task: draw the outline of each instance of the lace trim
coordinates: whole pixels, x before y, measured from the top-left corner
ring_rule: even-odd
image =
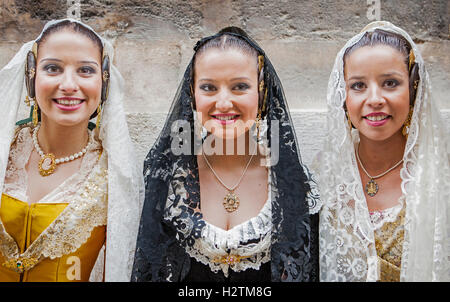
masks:
[[[273,188],[269,169],[268,186],[268,198],[258,215],[236,226],[229,230],[224,230],[209,223],[201,219],[205,225],[202,229],[199,237],[195,238],[193,244],[186,245],[185,249],[187,253],[198,261],[210,267],[211,271],[216,272],[222,270],[225,277],[228,277],[230,269],[236,272],[244,271],[249,268],[259,269],[261,265],[271,260],[270,250],[271,244],[272,218],[272,192]],[[166,220],[171,221],[173,217],[177,216],[180,210],[172,204],[177,198],[170,187],[166,209],[170,209],[165,217]],[[178,190],[176,194],[182,194]]]
[[[395,222],[397,218],[405,203],[405,196],[401,196],[399,200],[399,204],[398,204],[394,206],[383,210],[371,212],[369,213],[370,215],[371,222],[374,228],[374,230],[378,230],[379,229],[386,223],[390,223]]]
[[[317,185],[317,181],[314,175],[309,170],[306,166],[307,165],[303,165],[303,169],[306,176],[308,180],[307,181],[310,187],[310,191],[306,194],[306,201],[308,205],[309,209],[309,213],[312,215],[318,213],[321,208],[323,204],[320,198],[319,190]]]
[[[107,186],[108,182],[107,171],[107,155],[103,154],[83,185],[77,192],[76,196],[68,206],[63,211],[38,237],[29,247],[24,253],[20,254],[19,249],[13,238],[7,233],[2,222],[0,220],[0,251],[9,262],[21,259],[30,259],[36,261],[33,265],[28,267],[27,270],[32,268],[42,259],[47,258],[54,259],[75,252],[90,236],[92,230],[97,226],[106,225],[107,221]]]

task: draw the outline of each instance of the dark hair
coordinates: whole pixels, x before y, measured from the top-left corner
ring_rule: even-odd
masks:
[[[63,29],[67,29],[71,30],[76,33],[79,33],[85,36],[95,43],[100,49],[100,55],[103,51],[103,46],[102,42],[98,36],[93,32],[84,26],[79,23],[70,21],[71,20],[66,20],[52,25],[47,28],[47,29],[42,35],[36,42],[39,48],[40,44],[44,42],[51,34],[62,30]]]
[[[409,66],[411,51],[412,48],[408,41],[403,37],[395,33],[390,32],[379,29],[377,29],[372,32],[366,32],[359,41],[350,47],[345,50],[344,57],[344,65],[347,57],[355,50],[365,46],[386,45],[392,47],[397,50],[405,56],[405,61],[406,67],[409,73],[409,82],[410,100],[410,104],[413,105],[415,100],[417,83],[419,79],[418,64],[414,63],[410,66]]]
[[[241,38],[232,34],[236,34],[247,37],[247,34],[241,29],[237,27],[228,27],[223,29],[215,36],[203,43],[200,40],[200,44],[196,50],[195,56],[199,55],[203,53],[207,50],[213,48],[224,50],[232,48],[238,49],[242,51],[243,53],[248,54],[257,58],[258,53],[248,42]]]

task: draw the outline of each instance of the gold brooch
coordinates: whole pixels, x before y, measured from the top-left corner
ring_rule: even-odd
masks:
[[[18,273],[22,273],[32,268],[37,264],[39,260],[35,258],[20,258],[20,257],[16,259],[10,259],[10,260],[3,263],[2,265],[5,267]]]
[[[233,255],[229,254],[221,257],[218,257],[213,260],[214,263],[218,263],[230,265],[233,265],[240,262],[243,259],[249,258],[249,256],[244,257],[237,255]]]

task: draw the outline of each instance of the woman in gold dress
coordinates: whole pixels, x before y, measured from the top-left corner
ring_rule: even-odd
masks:
[[[404,31],[388,22],[376,22],[370,24],[360,33],[348,41],[338,54],[330,77],[327,97],[328,109],[327,128],[328,132],[323,152],[318,155],[312,167],[316,174],[323,206],[320,213],[319,239],[320,251],[320,275],[322,281],[449,281],[449,199],[450,177],[447,135],[435,103],[431,99],[429,80],[421,54],[410,36]]]
[[[134,242],[139,214],[141,178],[132,159],[133,147],[129,136],[122,105],[121,76],[112,64],[112,47],[89,27],[78,21],[68,19],[49,22],[36,40],[26,43],[11,61],[0,71],[1,105],[2,109],[0,178],[2,189],[0,208],[0,281],[21,282],[86,281],[90,280],[127,281],[130,277]],[[26,102],[31,108],[30,118],[16,122],[23,89],[27,91]],[[96,124],[89,121],[96,117]]]

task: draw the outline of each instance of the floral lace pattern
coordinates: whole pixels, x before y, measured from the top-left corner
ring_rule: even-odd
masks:
[[[6,231],[0,220],[0,250],[5,257],[9,260],[21,258],[41,260],[46,257],[54,259],[76,251],[90,236],[92,230],[97,226],[106,225],[107,209],[107,160],[105,154],[98,159],[99,156],[98,149],[91,149],[86,153],[96,156],[97,162],[88,173],[87,177],[78,188],[77,193],[70,197],[70,203],[61,213],[33,242],[24,253],[20,254],[18,247],[14,240]],[[21,144],[31,143],[26,137],[32,133],[26,128],[19,132],[20,139],[13,145],[11,150],[13,155],[17,154],[15,148],[21,150],[28,149]],[[8,169],[9,173],[12,171],[21,172],[20,166],[18,169]],[[21,186],[9,186],[13,189]],[[17,159],[17,157],[11,157],[11,159]],[[11,165],[16,163],[12,160]],[[59,202],[68,202],[62,200]],[[10,178],[13,179],[12,174]]]
[[[328,107],[327,122],[327,137],[324,147],[324,151],[318,154],[311,168],[317,178],[323,205],[320,215],[320,271],[321,281],[375,281],[380,280],[375,231],[396,217],[394,209],[392,213],[384,213],[387,217],[377,215],[373,216],[375,224],[372,224],[359,174],[354,148],[354,144],[359,141],[358,131],[349,129],[343,105],[346,99],[346,86],[343,70],[343,59],[346,49],[353,45],[364,35],[365,31],[350,39],[338,54],[328,83],[327,100]],[[425,281],[450,280],[448,201],[450,197],[450,172],[447,148],[448,140],[438,112],[431,99],[429,78],[419,51],[409,35],[401,29],[387,22],[378,22],[377,26],[370,27],[369,32],[378,28],[401,35],[409,42],[415,55],[415,62],[419,67],[420,78],[408,137],[403,158],[404,162],[400,174],[402,181],[401,187],[405,205],[404,241],[402,249],[400,281]]]
[[[261,264],[270,261],[271,234],[272,228],[271,189],[270,172],[268,186],[269,197],[258,215],[236,226],[229,230],[224,230],[204,221],[198,213],[191,213],[194,215],[185,216],[182,222],[177,224],[178,233],[186,233],[186,228],[183,228],[184,225],[194,225],[201,226],[197,229],[196,236],[190,236],[186,234],[177,238],[185,238],[190,237],[191,239],[185,247],[187,253],[198,261],[209,266],[212,271],[215,272],[222,270],[225,276],[228,277],[228,270],[231,269],[236,272],[244,271],[248,268],[259,269]],[[165,219],[169,221],[174,221],[173,217],[177,215],[180,211],[177,207],[181,205],[174,203],[176,196],[170,189],[166,207]],[[230,255],[244,257],[240,261],[229,263],[219,260]],[[176,193],[186,196],[179,189]]]

